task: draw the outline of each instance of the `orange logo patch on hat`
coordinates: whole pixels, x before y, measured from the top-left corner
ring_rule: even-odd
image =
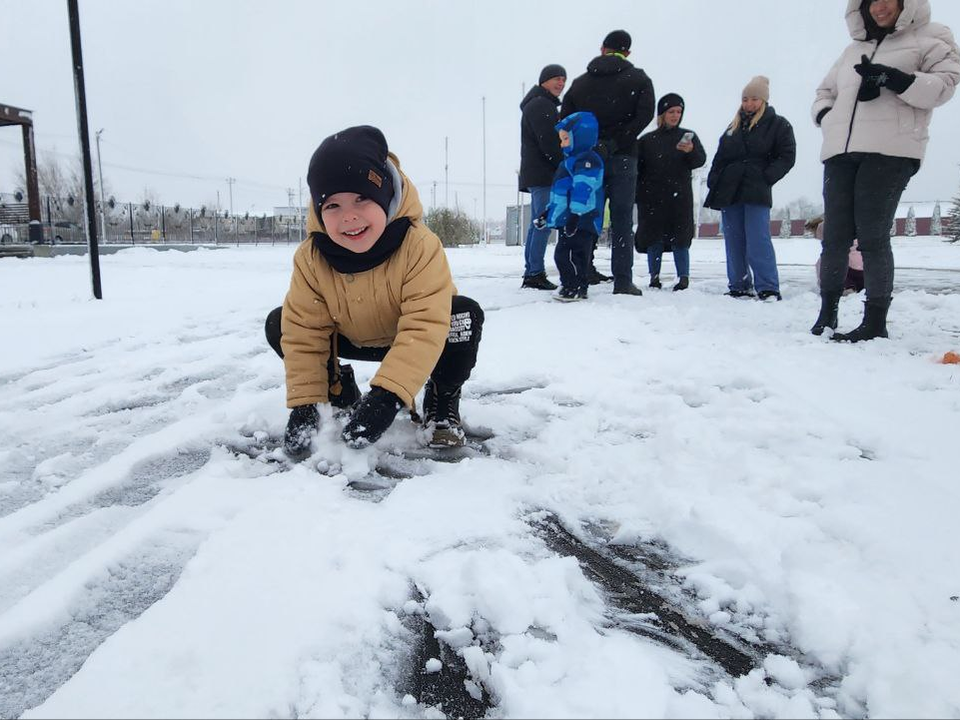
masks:
[[[368,174],[368,180],[372,182],[379,188],[381,188],[383,180],[375,171],[369,169]]]

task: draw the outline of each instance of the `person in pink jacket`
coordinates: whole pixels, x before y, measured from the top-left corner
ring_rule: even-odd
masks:
[[[863,258],[855,238],[848,255],[848,266],[842,295],[855,294],[864,290]],[[807,229],[815,234],[816,238],[822,242],[823,238],[823,215],[809,220],[805,225]],[[816,271],[818,286],[821,287],[821,261],[818,257],[816,264]]]
[[[821,311],[810,332],[817,336],[838,326],[838,309],[846,275],[849,249],[856,237],[863,257],[866,296],[864,316],[860,326],[848,333],[833,333],[833,340],[856,342],[887,336],[886,320],[893,293],[894,265],[889,233],[902,193],[922,162],[929,137],[928,130],[933,110],[951,99],[960,80],[960,52],[949,28],[931,21],[930,0],[848,0],[846,18],[852,40],[818,88],[811,113],[823,136],[825,222],[821,256]]]

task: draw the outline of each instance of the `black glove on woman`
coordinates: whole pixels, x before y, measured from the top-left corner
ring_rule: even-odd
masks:
[[[855,71],[863,78],[858,96],[858,100],[865,101],[876,99],[880,93],[880,88],[886,88],[898,94],[905,92],[915,81],[916,76],[887,65],[872,63],[866,55],[862,55],[860,63],[854,66]]]
[[[284,437],[284,449],[288,456],[295,459],[300,459],[309,454],[312,437],[319,425],[319,414],[314,404],[295,407],[291,410]]]
[[[343,440],[349,445],[356,448],[362,447],[376,442],[389,428],[403,404],[395,394],[382,388],[374,386],[369,393],[362,398],[342,434]]]

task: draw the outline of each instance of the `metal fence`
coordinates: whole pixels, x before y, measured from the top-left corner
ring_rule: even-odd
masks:
[[[102,207],[97,202],[97,223],[99,242],[107,244],[260,244],[297,243],[305,237],[306,212],[302,216],[234,215],[222,211],[140,203],[119,203],[111,199]],[[87,239],[82,222],[83,210],[78,200],[46,196],[41,198],[41,222],[44,242],[52,244],[87,244]],[[27,243],[29,219],[26,203],[4,202],[0,203],[0,244]]]

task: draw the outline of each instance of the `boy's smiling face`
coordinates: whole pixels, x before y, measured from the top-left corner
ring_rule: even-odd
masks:
[[[372,200],[356,193],[342,192],[328,196],[321,206],[321,219],[328,235],[337,245],[356,253],[363,253],[371,249],[385,231],[387,218],[383,208]]]

